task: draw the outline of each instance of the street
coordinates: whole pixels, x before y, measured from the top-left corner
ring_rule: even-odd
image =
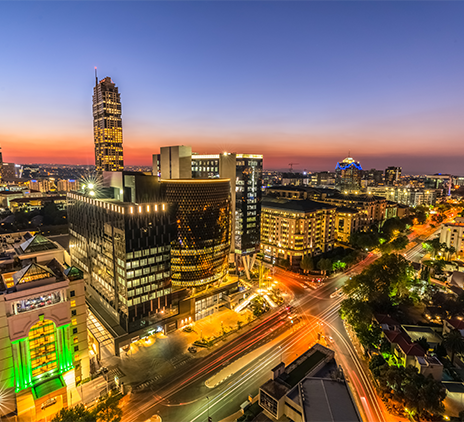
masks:
[[[170,380],[153,385],[152,390],[133,394],[123,405],[124,415],[123,420],[129,422],[146,420],[157,414],[165,421],[206,421],[209,416],[214,421],[233,420],[240,415],[236,413],[244,401],[257,395],[259,388],[270,376],[270,369],[282,360],[288,364],[318,341],[318,335],[328,339],[328,346],[336,350],[336,359],[343,369],[364,421],[381,422],[399,420],[389,414],[375,392],[367,365],[360,357],[360,351],[352,340],[339,316],[339,308],[344,296],[332,294],[343,285],[347,278],[358,273],[377,259],[378,255],[370,253],[366,258],[345,273],[329,278],[317,289],[305,287],[304,278],[277,268],[274,278],[292,292],[294,298],[291,303],[292,311],[297,313],[299,319],[290,321],[284,308],[264,317],[251,329],[236,339],[222,346],[204,358],[192,359],[192,363],[179,374],[174,374]],[[409,260],[420,259],[422,241],[435,235],[438,229],[424,228],[410,238],[410,244],[404,255]],[[213,386],[207,387],[204,383],[221,370],[221,375]]]

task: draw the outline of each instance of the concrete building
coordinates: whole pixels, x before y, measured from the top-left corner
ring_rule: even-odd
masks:
[[[316,255],[332,249],[336,239],[335,230],[336,208],[330,205],[309,200],[298,200],[272,199],[265,197],[262,203],[261,228],[261,249],[266,260],[270,261],[274,258],[290,260],[291,265],[297,265],[304,255]]]
[[[367,194],[344,194],[336,193],[331,196],[326,197],[321,201],[340,207],[353,208],[361,212],[362,218],[359,225],[360,229],[364,230],[374,224],[382,222],[385,218],[387,203],[385,198]]]
[[[415,207],[421,205],[436,205],[437,193],[435,189],[415,188],[411,187],[389,186],[383,186],[381,187],[373,187],[369,189],[371,193],[377,196],[383,197],[390,201],[406,205],[410,207]]]
[[[172,146],[168,147],[162,147],[160,150],[160,154],[153,154],[153,174],[161,177],[164,179],[188,179],[192,177],[191,160],[192,154],[192,150],[190,146]]]
[[[287,366],[282,362],[271,370],[271,378],[259,388],[259,403],[264,413],[271,421],[284,420],[290,420],[295,422],[328,421],[340,422],[345,421],[355,422],[361,419],[353,397],[345,380],[342,369],[333,364],[330,376],[324,369],[334,358],[334,351],[317,344]],[[317,376],[320,372],[324,372],[324,376]]]
[[[336,208],[335,226],[336,236],[336,241],[344,243],[348,243],[352,234],[365,228],[364,223],[364,213],[357,209],[353,208],[341,207]]]
[[[57,181],[57,190],[61,192],[65,192],[78,191],[79,189],[79,181],[74,179],[61,179]]]
[[[19,256],[19,261],[13,260],[13,267],[3,271],[0,293],[0,323],[2,328],[0,338],[0,372],[2,376],[2,387],[5,399],[0,407],[0,415],[17,412],[19,420],[48,420],[63,407],[67,407],[71,399],[71,394],[79,394],[76,385],[89,376],[89,358],[88,354],[84,281],[80,271],[64,262],[65,252],[58,244],[37,234],[15,248],[14,255]]]
[[[123,153],[122,119],[121,117],[122,111],[121,99],[118,89],[109,76],[99,82],[96,76],[93,94],[93,119],[95,154],[95,161],[96,171],[100,173],[104,171],[120,171],[124,170]]]
[[[446,244],[448,248],[453,247],[455,248],[457,255],[462,257],[464,254],[464,217],[457,217],[454,222],[448,223],[443,224],[440,234],[440,242]]]

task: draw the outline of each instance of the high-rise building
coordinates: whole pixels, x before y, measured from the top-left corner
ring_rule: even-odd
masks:
[[[87,294],[87,301],[90,311],[99,318],[114,340],[114,353],[119,354],[119,348],[130,343],[133,332],[150,326],[171,312],[171,274],[170,253],[173,229],[172,207],[164,201],[156,177],[145,175],[141,173],[116,172],[104,174],[106,188],[101,189],[103,197],[98,197],[95,189],[93,197],[75,193],[68,194],[68,210],[71,258],[74,265],[83,270],[86,276]]]
[[[204,179],[200,180],[188,179],[173,179],[161,182],[166,188],[166,200],[175,208],[176,233],[171,244],[171,264],[173,285],[185,287],[197,287],[222,281],[228,272],[228,257],[230,249],[230,190],[229,179]]]
[[[256,256],[260,249],[260,224],[262,189],[263,156],[258,154],[245,154],[229,153],[200,155],[195,153],[188,160],[188,152],[192,148],[184,146],[180,147],[170,147],[161,148],[160,154],[154,155],[153,162],[161,164],[159,168],[154,166],[153,170],[154,174],[161,173],[161,178],[166,179],[165,175],[172,175],[181,177],[206,178],[225,178],[230,180],[232,222],[231,223],[231,253],[230,260],[236,263],[236,267],[243,267],[248,278],[250,276],[249,270],[253,267]],[[185,166],[190,162],[192,167],[189,173]],[[164,160],[163,156],[171,158]],[[179,153],[174,149],[179,148]],[[186,154],[181,154],[181,149]]]
[[[355,191],[359,191],[361,187],[361,183],[362,173],[363,170],[359,162],[356,162],[352,157],[346,157],[342,162],[338,162],[335,169],[336,177],[336,187],[343,193],[347,192],[348,193]]]
[[[389,166],[385,171],[385,184],[389,186],[395,185],[400,179],[401,177],[402,168],[401,167]]]
[[[308,200],[298,200],[276,199],[265,197],[262,202],[261,231],[261,248],[266,261],[273,258],[288,259],[293,266],[298,265],[304,255],[317,255],[331,250],[336,240],[335,227],[336,207],[332,205]]]
[[[0,417],[6,413],[16,412],[18,420],[30,421],[51,420],[54,414],[64,407],[68,407],[73,396],[75,402],[79,395],[76,385],[89,376],[90,369],[88,352],[85,295],[83,275],[77,268],[65,265],[65,251],[60,245],[39,235],[33,237],[29,237],[14,250],[14,267],[2,271],[0,282],[0,320],[2,331],[0,338],[0,367],[2,396],[0,410]]]
[[[124,169],[123,154],[122,120],[121,117],[122,112],[120,95],[118,89],[109,76],[98,82],[97,77],[93,97],[94,140],[95,146],[95,161],[96,171],[100,173],[104,171],[121,171]]]

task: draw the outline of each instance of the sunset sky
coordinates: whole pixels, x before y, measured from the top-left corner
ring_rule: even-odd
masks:
[[[20,163],[55,163],[94,164],[91,104],[95,65],[100,79],[110,76],[120,89],[123,108],[123,132],[125,164],[151,164],[151,154],[158,152],[160,146],[181,144],[192,145],[194,151],[202,153],[233,151],[264,154],[266,169],[286,169],[291,161],[298,170],[330,170],[350,152],[366,169],[400,165],[408,173],[450,173],[464,175],[464,2],[286,2],[0,2],[1,71],[0,88],[0,143],[5,161]]]

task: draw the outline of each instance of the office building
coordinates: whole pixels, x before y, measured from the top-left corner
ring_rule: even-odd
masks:
[[[230,249],[230,182],[226,179],[205,179],[201,180],[189,179],[174,179],[170,180],[161,180],[166,190],[166,200],[173,208],[175,223],[175,232],[171,246],[171,259],[172,281],[174,285],[184,287],[198,287],[221,282],[228,273],[228,257]]]
[[[191,155],[191,169],[189,174],[186,168],[188,161],[187,155],[190,147],[180,146],[182,147],[161,147],[161,153],[153,156],[153,174],[161,173],[161,179],[168,179],[164,175],[198,178],[222,178],[230,180],[231,203],[231,213],[233,217],[231,224],[231,251],[230,261],[235,263],[237,268],[243,268],[247,276],[250,277],[250,271],[254,264],[255,259],[260,247],[260,221],[262,189],[263,156],[256,154],[244,154],[228,153],[203,155],[197,154]],[[160,163],[160,168],[156,167],[155,163]],[[162,157],[171,157],[168,161]]]
[[[97,77],[93,95],[93,117],[95,152],[95,161],[96,171],[100,173],[104,171],[121,171],[124,169],[123,154],[122,120],[121,117],[122,111],[120,95],[118,89],[109,76],[98,82]]]
[[[65,252],[60,245],[40,235],[32,236],[26,232],[27,239],[8,252],[11,260],[2,260],[2,275],[0,293],[0,321],[2,328],[0,339],[0,365],[2,396],[0,415],[16,412],[19,420],[50,420],[57,411],[71,403],[71,394],[79,395],[76,385],[89,376],[89,361],[87,339],[85,295],[83,275],[77,268],[69,267],[65,262]]]
[[[335,230],[336,207],[324,203],[307,200],[297,200],[275,199],[265,197],[262,202],[261,227],[261,247],[265,260],[272,262],[276,259],[289,259],[291,266],[297,266],[304,255],[317,255],[329,251],[333,248],[336,239]]]
[[[419,205],[435,205],[437,198],[437,191],[434,189],[394,186],[385,186],[381,187],[373,187],[369,189],[371,193],[377,196],[383,197],[390,201],[409,206],[410,207],[415,207]]]
[[[398,167],[390,166],[385,171],[385,185],[390,186],[396,185],[399,181],[401,177],[402,168]]]
[[[77,193],[68,193],[68,211],[71,259],[73,264],[84,271],[86,277],[87,301],[91,313],[97,316],[113,340],[113,353],[118,354],[121,347],[130,343],[134,332],[146,329],[158,322],[171,312],[171,286],[170,251],[173,238],[173,220],[172,207],[163,198],[157,178],[140,173],[120,172],[104,173],[105,187],[101,189],[101,197],[91,197]]]
[[[343,193],[347,193],[359,191],[361,188],[361,184],[362,174],[363,170],[359,162],[356,162],[352,157],[346,157],[342,162],[338,162],[335,169],[336,177],[335,186]]]

